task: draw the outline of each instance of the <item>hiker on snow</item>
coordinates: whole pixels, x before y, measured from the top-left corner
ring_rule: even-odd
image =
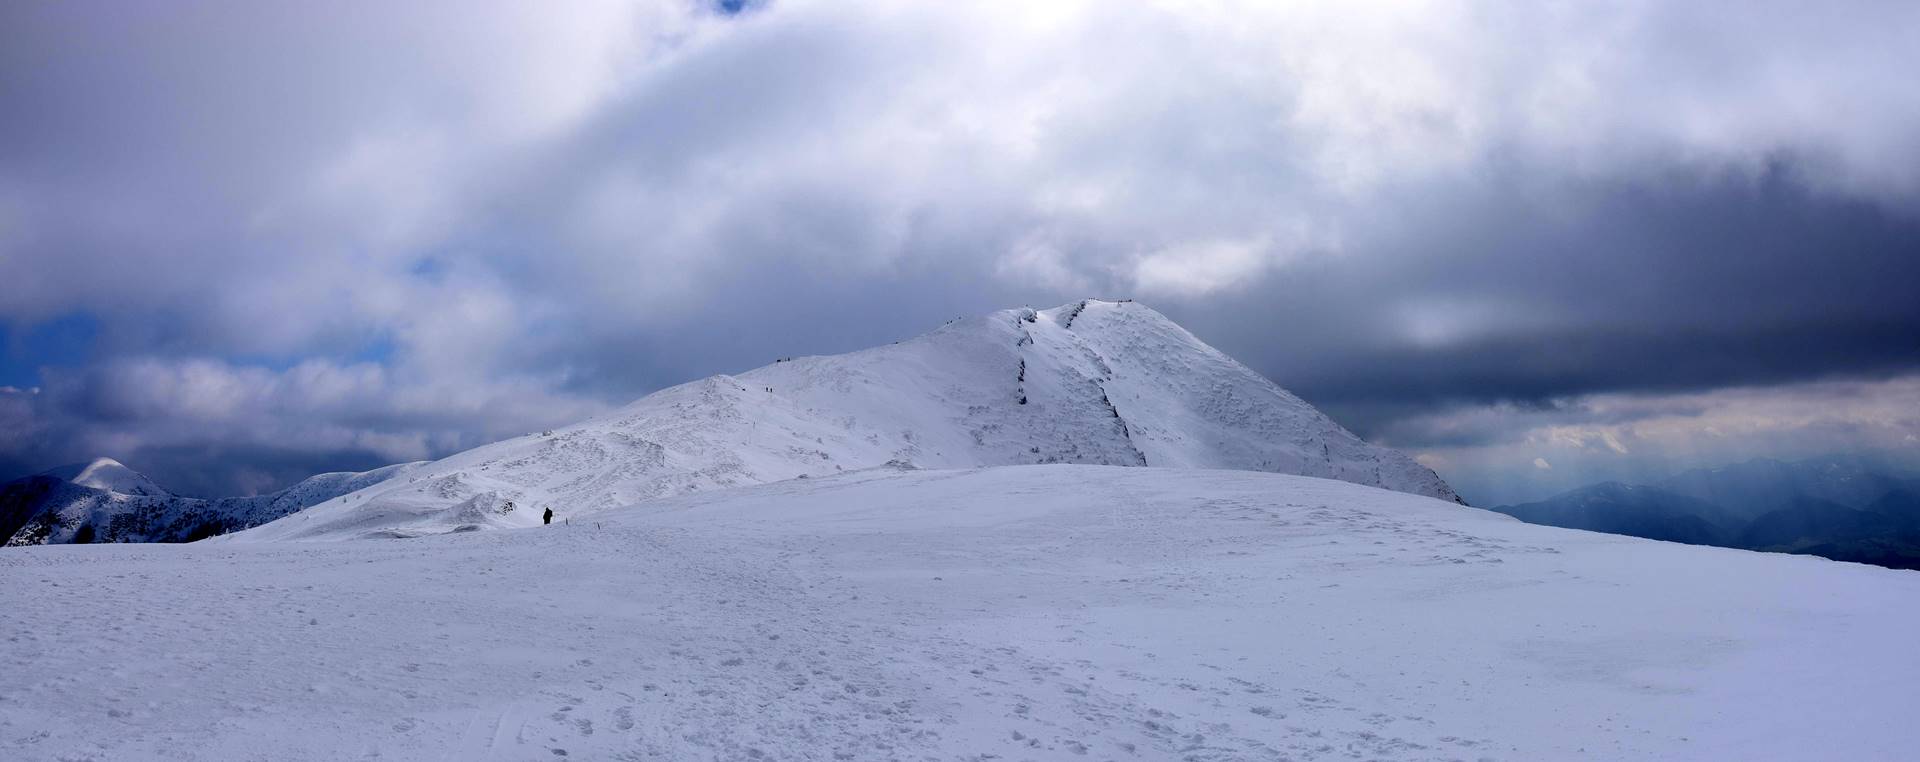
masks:
[[[553,514],[551,507],[547,507],[544,512],[543,517],[543,523],[550,525]]]

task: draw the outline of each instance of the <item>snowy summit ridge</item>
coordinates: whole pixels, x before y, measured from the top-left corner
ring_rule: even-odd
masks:
[[[1402,453],[1366,443],[1294,395],[1203,342],[1158,312],[1138,303],[1085,300],[1047,310],[1013,309],[956,321],[914,339],[841,355],[788,358],[739,375],[720,375],[661,390],[610,414],[572,426],[486,445],[424,466],[241,535],[251,539],[308,539],[414,535],[538,523],[544,507],[569,517],[679,494],[875,468],[961,468],[1052,463],[1250,470],[1323,477],[1454,501],[1459,498],[1438,476]]]

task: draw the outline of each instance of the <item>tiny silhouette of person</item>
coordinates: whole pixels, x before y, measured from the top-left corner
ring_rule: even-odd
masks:
[[[543,519],[543,524],[550,524],[554,514],[550,506],[544,510]]]

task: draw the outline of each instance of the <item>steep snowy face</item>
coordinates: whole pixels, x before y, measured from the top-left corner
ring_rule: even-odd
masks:
[[[1251,470],[1323,477],[1454,501],[1460,498],[1434,472],[1399,451],[1368,444],[1290,392],[1210,346],[1155,311],[1136,304],[1092,301],[1048,311],[1051,322],[1067,329],[1062,335],[1091,357],[1103,392],[1118,417],[1126,422],[1130,441],[1150,466]]]
[[[717,376],[657,392],[603,418],[477,448],[244,534],[251,539],[399,536],[536,523],[549,506],[563,518],[676,494],[872,468],[951,468],[1054,463],[1254,470],[1324,477],[1455,501],[1459,498],[1433,472],[1396,451],[1367,444],[1305,403],[1141,304],[1088,300],[1049,310],[1016,309],[954,322],[912,340],[843,355],[784,359],[738,376]]]

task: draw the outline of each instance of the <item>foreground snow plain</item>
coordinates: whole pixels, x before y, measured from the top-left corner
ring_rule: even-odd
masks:
[[[1920,574],[1806,558],[1687,546],[1537,526],[1446,502],[1323,479],[1248,472],[1054,465],[955,471],[878,470],[685,496],[535,528],[352,542],[38,547],[0,553],[0,634],[6,645],[0,692],[0,759],[24,760],[155,759],[726,759],[1901,759],[1920,746],[1913,689],[1920,676],[1909,638],[1920,618]]]

